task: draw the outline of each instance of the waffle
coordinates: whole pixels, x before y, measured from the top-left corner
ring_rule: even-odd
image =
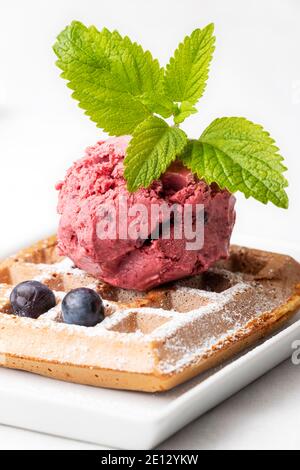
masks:
[[[70,260],[58,256],[56,252],[56,237],[50,237],[22,251],[0,263],[0,366],[24,370],[62,380],[102,387],[136,390],[151,392],[167,390],[222,362],[255,342],[283,324],[300,306],[300,265],[291,257],[232,245],[229,259],[218,263],[207,272],[145,293],[124,290],[112,287],[92,277],[73,266]],[[69,290],[83,286],[95,289],[104,298],[105,310],[105,320],[94,327],[87,327],[63,324],[61,312],[61,300]],[[37,319],[19,317],[12,314],[9,299],[10,292],[17,283],[31,279],[36,279],[50,287],[55,293],[57,305]]]

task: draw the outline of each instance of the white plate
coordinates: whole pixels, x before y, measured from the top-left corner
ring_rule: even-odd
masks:
[[[128,449],[149,449],[154,447],[184,426],[259,377],[291,355],[293,342],[300,338],[300,313],[280,332],[238,357],[168,392],[161,394],[152,394],[102,389],[63,382],[41,377],[30,373],[5,369],[0,369],[0,422],[41,432]],[[294,247],[260,242],[242,237],[233,241],[245,245],[283,252],[291,255],[300,260],[300,252]]]

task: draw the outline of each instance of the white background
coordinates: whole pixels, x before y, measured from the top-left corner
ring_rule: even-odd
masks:
[[[164,64],[181,39],[195,28],[214,21],[217,35],[216,50],[206,91],[198,106],[199,113],[189,118],[183,126],[191,137],[197,137],[214,118],[224,116],[244,116],[263,125],[275,138],[288,167],[290,207],[287,212],[270,205],[266,206],[238,195],[236,233],[262,239],[262,247],[268,248],[268,243],[276,239],[295,244],[299,244],[299,182],[300,162],[299,139],[300,109],[300,2],[296,0],[150,0],[46,0],[0,0],[0,196],[1,212],[0,249],[9,251],[54,230],[57,222],[55,182],[62,178],[70,163],[83,155],[84,148],[101,138],[102,134],[77,106],[54,64],[55,57],[51,47],[62,28],[74,19],[100,27],[115,28],[139,42]],[[300,446],[300,438],[295,437],[290,422],[294,415],[293,390],[288,393],[286,381],[299,386],[299,371],[287,364],[279,367],[269,375],[183,431],[168,444],[173,448],[222,447],[279,447]],[[0,447],[68,446],[63,441],[0,427]],[[273,427],[278,420],[287,427],[280,442],[269,437]],[[279,414],[280,393],[284,394],[285,413]],[[268,394],[261,393],[269,386]],[[259,418],[264,410],[265,418]],[[257,433],[257,425],[262,431]],[[266,398],[267,406],[262,405]]]

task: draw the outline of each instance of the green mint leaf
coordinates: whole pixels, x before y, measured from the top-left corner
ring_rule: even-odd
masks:
[[[165,118],[167,118],[178,112],[178,106],[171,101],[166,95],[162,94],[155,93],[155,94],[151,93],[147,93],[141,97],[141,101],[152,113],[156,113]]]
[[[242,191],[247,198],[251,196],[263,203],[270,201],[278,207],[288,208],[288,198],[284,189],[288,184],[282,173],[286,170],[274,141],[262,127],[240,117],[225,118],[215,119],[203,133],[199,140],[193,140],[189,142],[180,158],[183,160],[184,164],[201,178],[205,179],[208,183],[215,182],[222,188],[227,188],[230,192]]]
[[[186,101],[193,105],[198,101],[203,94],[208,76],[210,63],[213,55],[215,38],[213,35],[214,28],[214,24],[210,24],[202,29],[197,29],[193,31],[191,35],[186,37],[183,42],[178,47],[167,66],[165,80],[165,85],[166,93],[170,99],[176,102],[182,102]]]
[[[158,106],[156,95],[164,95],[164,71],[159,65],[158,61],[153,59],[150,53],[137,44],[130,41],[129,37],[121,37],[119,33],[104,29],[100,32],[93,26],[87,28],[82,23],[74,21],[61,32],[54,46],[54,50],[58,58],[57,66],[63,70],[62,77],[69,81],[68,85],[74,92],[72,96],[79,101],[79,106],[85,110],[87,115],[109,134],[114,135],[131,134],[136,126],[152,114]],[[172,114],[172,103],[166,98],[170,111],[164,111],[164,116]]]
[[[175,124],[179,124],[181,123],[188,117],[192,114],[193,114],[197,113],[197,109],[190,103],[186,101],[182,102],[177,114],[175,114],[174,118],[174,122]]]
[[[147,187],[156,179],[158,179],[176,157],[181,153],[187,141],[186,134],[180,129],[175,127],[171,127],[163,120],[155,116],[151,116],[137,127],[129,144],[124,162],[125,168],[124,174],[127,181],[127,186],[129,191],[134,191],[142,187]]]

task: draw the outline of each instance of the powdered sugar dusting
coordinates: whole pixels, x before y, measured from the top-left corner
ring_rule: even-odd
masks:
[[[50,264],[44,264],[42,263],[36,264],[36,267],[44,272],[44,276],[47,276],[53,274],[53,273],[58,274],[63,274],[72,273],[72,275],[77,276],[86,276],[86,273],[78,268],[75,267],[73,261],[66,257],[60,261],[56,263]]]

